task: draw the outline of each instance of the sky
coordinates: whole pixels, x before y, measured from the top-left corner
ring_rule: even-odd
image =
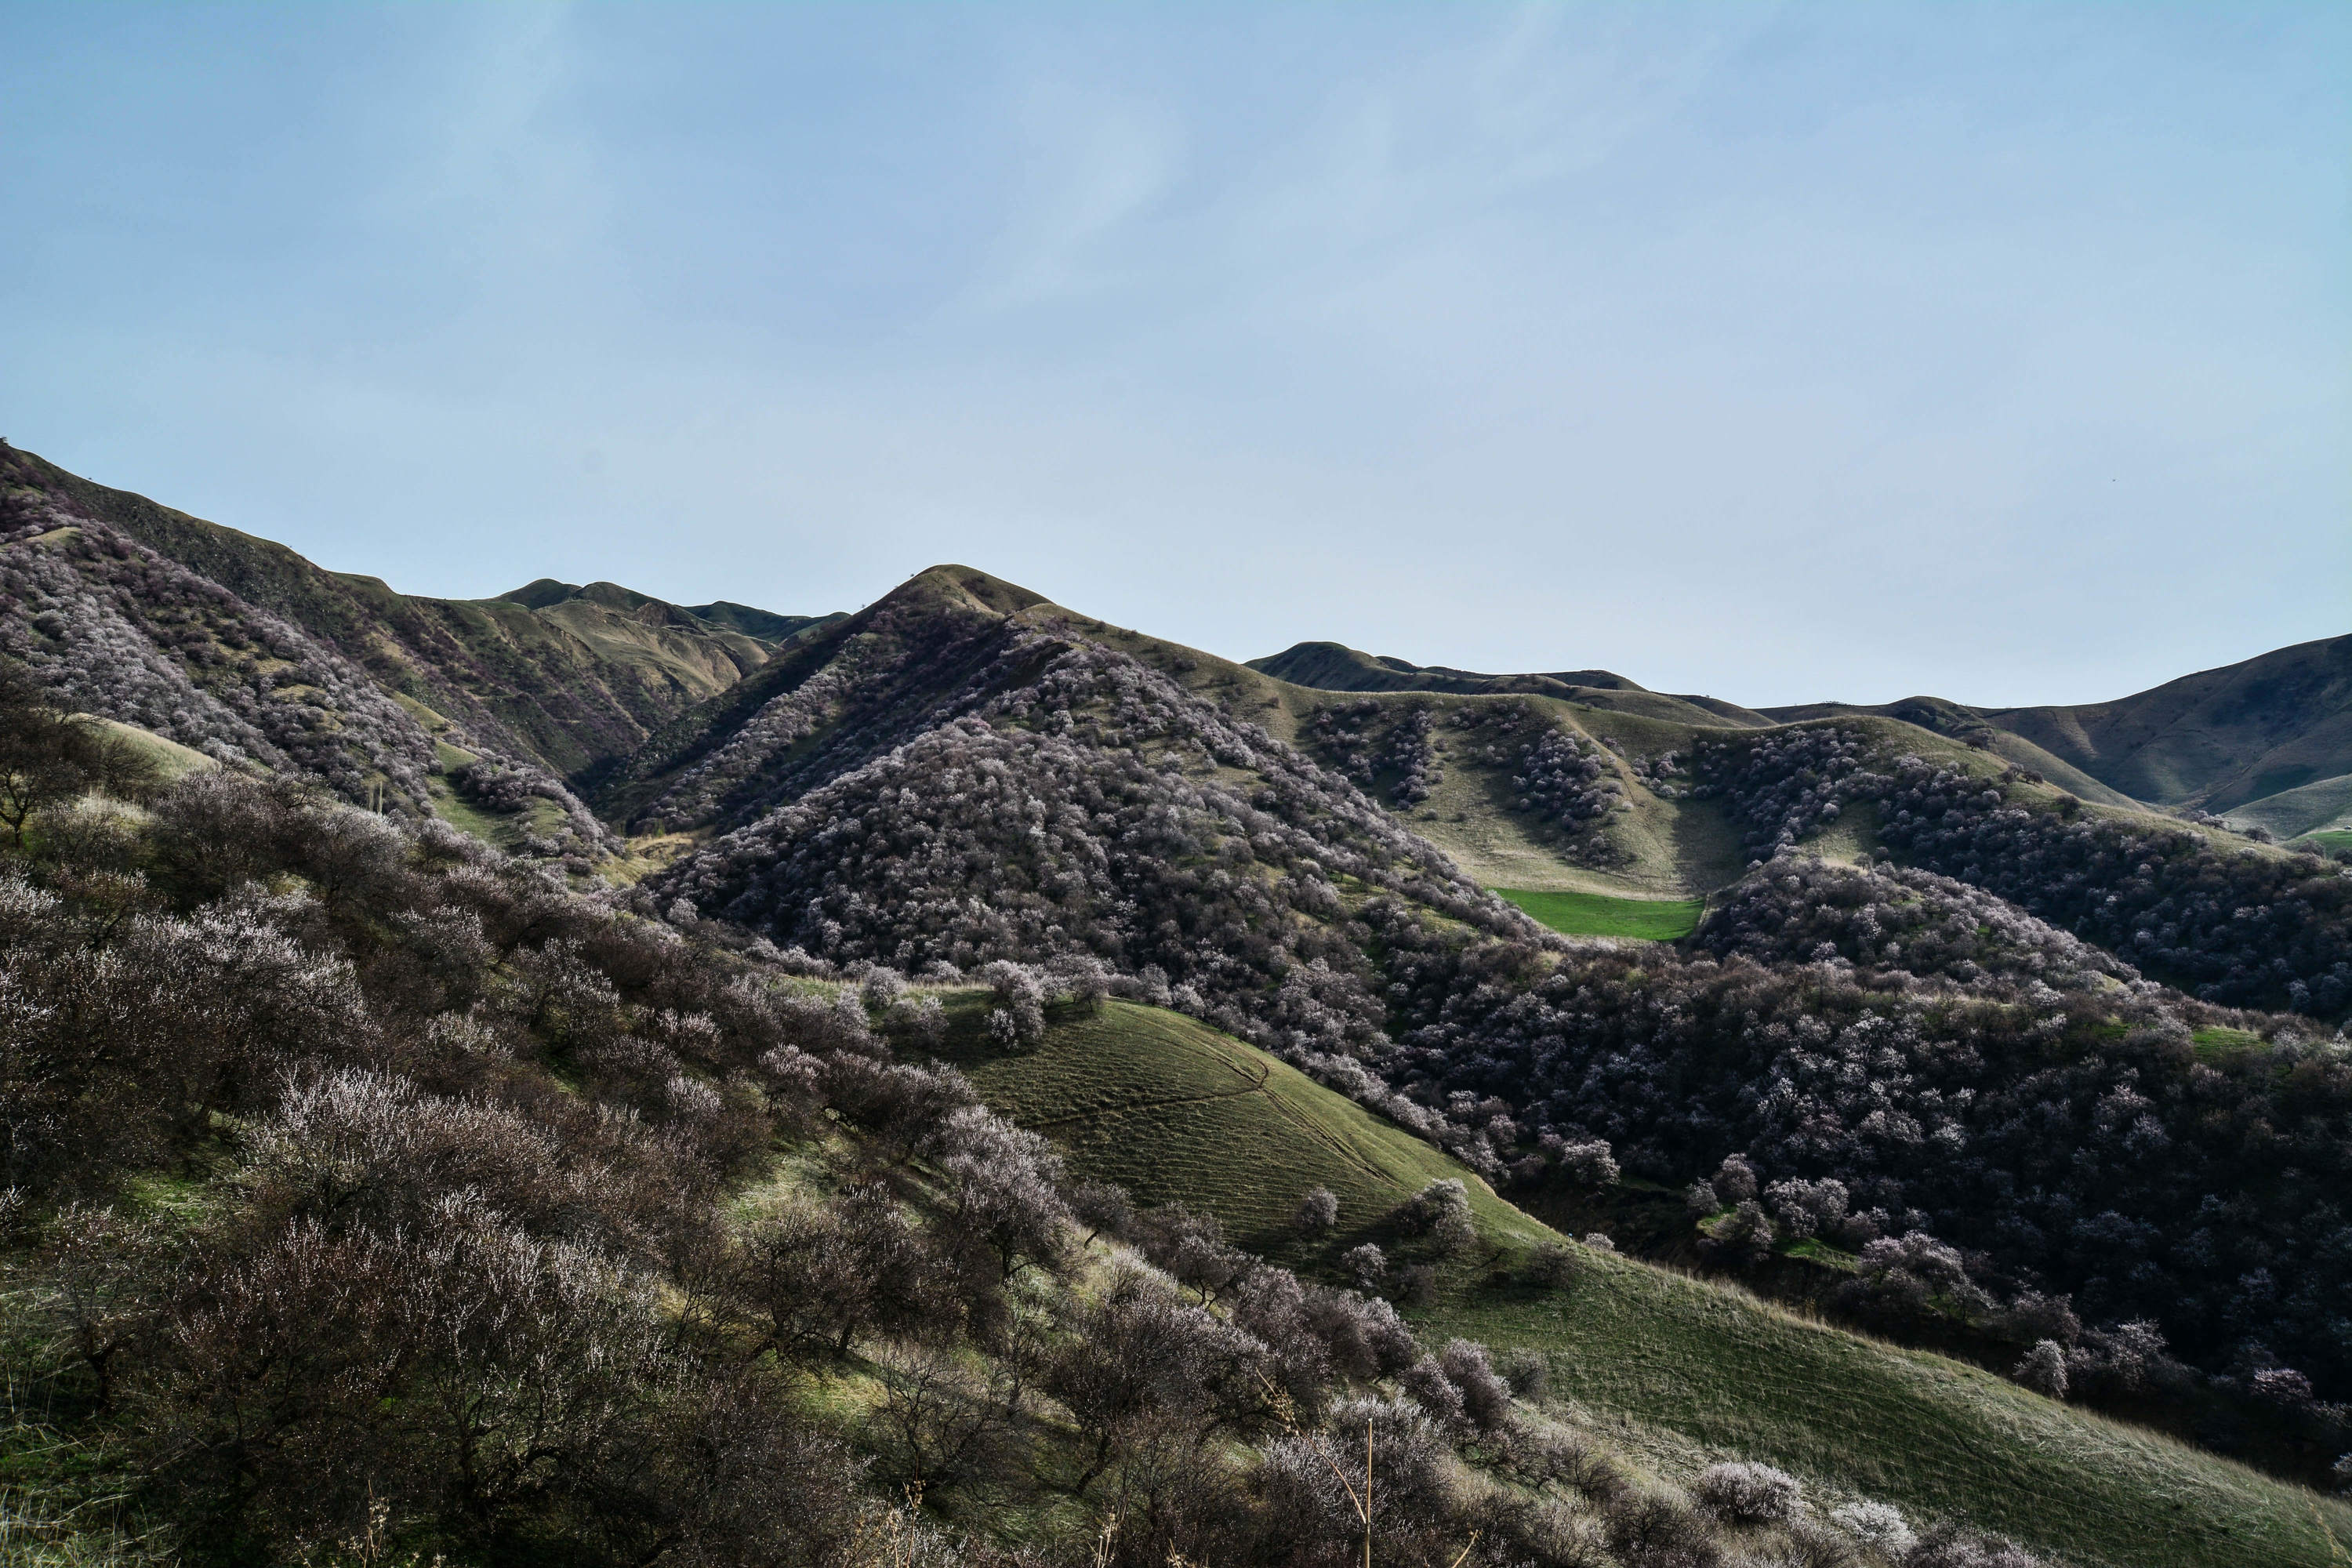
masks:
[[[1610,668],[1650,687],[1765,704],[1935,694],[1984,705],[2093,701],[2352,626],[2352,5],[2252,4],[1126,5],[33,5],[0,0],[1,436],[68,468],[421,594],[484,597],[545,575],[800,613],[856,608],[934,562],[975,565],[1088,614],[1240,659],[1310,639],[1490,672]]]

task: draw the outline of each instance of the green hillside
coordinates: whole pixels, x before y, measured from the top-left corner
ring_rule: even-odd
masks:
[[[2282,840],[2337,828],[2352,816],[2352,773],[2346,773],[2251,801],[2222,814],[2234,826],[2261,826]]]
[[[2159,1436],[2042,1399],[1975,1368],[1813,1323],[1738,1291],[1625,1258],[1586,1251],[1576,1280],[1551,1293],[1507,1283],[1509,1265],[1549,1231],[1434,1149],[1262,1053],[1179,1015],[1113,1001],[1093,1016],[1056,1020],[1037,1049],[1013,1056],[967,1056],[963,1065],[992,1105],[1054,1137],[1083,1173],[1124,1184],[1147,1204],[1178,1200],[1216,1213],[1237,1240],[1307,1267],[1381,1231],[1379,1217],[1429,1179],[1456,1175],[1469,1187],[1487,1252],[1449,1268],[1438,1302],[1413,1314],[1433,1338],[1459,1333],[1548,1355],[1557,1394],[1670,1475],[1685,1475],[1727,1454],[1763,1459],[1804,1474],[1829,1496],[1849,1487],[1925,1518],[1961,1518],[2035,1543],[2074,1563],[2125,1568],[2326,1568],[2347,1561],[2337,1541],[2352,1541],[2352,1509]],[[1321,1184],[1341,1202],[1338,1235],[1309,1247],[1286,1223],[1302,1194]]]
[[[1049,1133],[1089,1175],[1118,1183],[1146,1205],[1179,1201],[1216,1213],[1234,1241],[1254,1250],[1286,1256],[1299,1250],[1289,1221],[1300,1197],[1318,1184],[1340,1199],[1339,1238],[1352,1245],[1376,1218],[1431,1181],[1466,1176],[1475,1214],[1490,1235],[1529,1247],[1553,1233],[1496,1195],[1442,1152],[1316,1083],[1285,1063],[1181,1014],[1113,1000],[1095,1015],[1056,1022],[1040,1048],[1028,1053],[975,1058],[961,1064],[990,1103],[1025,1126]]]

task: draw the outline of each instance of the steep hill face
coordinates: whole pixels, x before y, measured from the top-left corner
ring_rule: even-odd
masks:
[[[763,611],[716,621],[608,584],[578,590],[550,581],[492,601],[455,601],[401,595],[375,578],[328,572],[286,548],[74,476],[35,456],[11,449],[0,455],[8,483],[78,517],[96,521],[317,639],[381,688],[425,710],[425,726],[455,721],[471,737],[467,750],[493,750],[568,776],[628,752],[667,719],[741,678],[803,622],[786,616],[766,617],[792,630],[761,632]]]
[[[43,464],[0,447],[0,655],[23,668],[45,702],[143,734],[156,746],[319,784],[342,799],[403,816],[457,816],[489,837],[582,870],[614,847],[609,831],[494,718],[470,723],[431,708],[290,616],[253,601],[88,510]],[[281,548],[183,519],[194,553],[265,589],[276,578],[279,601],[298,600],[343,626],[348,642],[374,647],[367,597]]]

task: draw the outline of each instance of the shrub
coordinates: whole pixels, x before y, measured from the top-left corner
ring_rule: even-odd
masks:
[[[2012,1371],[2011,1377],[2021,1385],[2053,1399],[2065,1400],[2068,1389],[2065,1351],[2056,1342],[2045,1339],[2036,1342]]]
[[[1534,1402],[1542,1399],[1549,1391],[1550,1368],[1549,1360],[1539,1352],[1526,1347],[1517,1347],[1506,1354],[1501,1368],[1502,1374],[1514,1394],[1526,1401]]]
[[[1563,1243],[1546,1241],[1532,1249],[1523,1268],[1522,1278],[1528,1283],[1541,1289],[1555,1289],[1563,1288],[1574,1279],[1577,1267],[1572,1250]]]
[[[1311,1237],[1326,1235],[1336,1226],[1339,1214],[1339,1200],[1328,1189],[1318,1186],[1310,1190],[1302,1199],[1294,1214],[1293,1226],[1301,1235]]]
[[[1899,1558],[1907,1553],[1917,1539],[1904,1515],[1893,1505],[1869,1500],[1833,1506],[1829,1514],[1832,1522],[1858,1541],[1889,1557]]]
[[[1737,1461],[1715,1464],[1701,1473],[1692,1489],[1702,1505],[1728,1521],[1750,1525],[1785,1522],[1794,1516],[1801,1498],[1801,1488],[1796,1479],[1770,1466]]]

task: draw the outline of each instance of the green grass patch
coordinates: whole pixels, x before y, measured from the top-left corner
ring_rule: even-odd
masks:
[[[1575,891],[1535,891],[1498,888],[1490,889],[1549,928],[1564,934],[1605,936],[1655,941],[1677,941],[1695,930],[1705,910],[1705,900],[1646,900]]]
[[[1739,1455],[1806,1476],[1825,1501],[1852,1493],[1896,1503],[1917,1521],[1960,1518],[2091,1568],[2344,1568],[2335,1539],[2352,1542],[2352,1509],[2155,1434],[2042,1398],[1970,1365],[1822,1325],[1743,1292],[1625,1258],[1581,1250],[1582,1268],[1566,1289],[1548,1292],[1507,1282],[1517,1258],[1554,1232],[1495,1194],[1450,1157],[1252,1047],[1176,1014],[1112,1001],[1092,1015],[1056,1018],[1034,1051],[989,1056],[959,1017],[953,1053],[992,1105],[1055,1138],[1079,1173],[1120,1182],[1143,1204],[1177,1200],[1218,1215],[1233,1238],[1313,1273],[1429,1179],[1460,1177],[1469,1190],[1486,1248],[1445,1269],[1438,1304],[1412,1313],[1430,1341],[1461,1333],[1500,1350],[1526,1345],[1550,1361],[1555,1395],[1641,1461],[1684,1480],[1715,1459]],[[1340,1197],[1339,1236],[1310,1246],[1288,1231],[1298,1196],[1318,1184]],[[1838,1256],[1803,1242],[1811,1261],[1834,1268]],[[974,1008],[969,994],[950,1003],[957,1015]]]
[[[1859,1270],[1859,1258],[1857,1255],[1841,1250],[1815,1237],[1808,1237],[1800,1239],[1783,1248],[1786,1255],[1841,1273],[1853,1273]]]
[[[2352,850],[2352,829],[2327,828],[2306,833],[2294,842],[2314,844],[2331,851]]]
[[[2262,1044],[2261,1036],[2250,1031],[2223,1027],[2205,1027],[2193,1030],[2191,1036],[2192,1048],[2200,1059],[2210,1061],[2231,1058]]]

